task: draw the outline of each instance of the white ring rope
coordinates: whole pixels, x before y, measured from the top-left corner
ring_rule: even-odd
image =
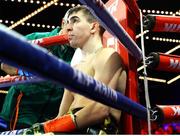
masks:
[[[143,58],[144,72],[144,83],[145,97],[146,102],[147,114],[148,129],[148,134],[151,134],[151,125],[150,112],[151,108],[149,96],[148,87],[147,73],[145,63],[145,53],[144,42],[143,27],[143,19],[141,9],[140,12],[140,24],[142,36],[141,34],[141,42],[142,54]]]

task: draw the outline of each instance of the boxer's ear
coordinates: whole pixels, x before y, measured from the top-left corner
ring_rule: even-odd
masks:
[[[66,22],[65,19],[62,19],[61,24],[61,28],[63,28]]]
[[[90,31],[93,35],[96,31],[100,30],[99,29],[99,23],[97,22],[93,22],[92,24],[91,22]]]

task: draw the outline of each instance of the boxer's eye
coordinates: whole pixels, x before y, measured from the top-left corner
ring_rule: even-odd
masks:
[[[79,22],[79,19],[78,18],[74,18],[70,21],[73,23],[75,23]]]
[[[68,24],[73,24],[79,22],[80,20],[78,17],[74,16],[73,18],[72,16],[68,22]]]

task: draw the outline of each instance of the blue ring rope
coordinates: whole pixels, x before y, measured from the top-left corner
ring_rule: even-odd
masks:
[[[118,92],[108,87],[104,84],[100,82],[95,80],[91,76],[86,75],[79,71],[74,69],[64,62],[51,54],[48,54],[48,51],[38,46],[34,46],[28,42],[26,40],[24,37],[14,31],[8,29],[4,26],[0,25],[0,57],[2,61],[16,67],[24,68],[24,69],[33,73],[43,78],[51,80],[61,84],[71,91],[78,93],[85,96],[89,98],[110,106],[117,109],[122,110],[128,113],[138,117],[142,119],[146,119],[147,115],[146,108],[138,103],[134,102],[125,96]]]

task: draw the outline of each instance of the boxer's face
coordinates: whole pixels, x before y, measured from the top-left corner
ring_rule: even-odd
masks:
[[[85,43],[86,45],[86,41],[87,42],[89,38],[91,33],[90,32],[92,24],[87,21],[87,19],[83,13],[84,12],[79,11],[75,13],[72,13],[68,18],[67,28],[70,44],[72,47],[77,48],[82,48]]]

